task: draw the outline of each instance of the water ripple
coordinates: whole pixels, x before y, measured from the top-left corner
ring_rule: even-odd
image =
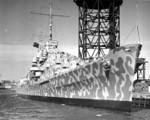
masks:
[[[124,112],[112,111],[100,109],[91,108],[79,107],[70,106],[66,105],[56,104],[45,102],[34,101],[20,98],[15,95],[14,93],[7,91],[4,92],[0,91],[0,120],[149,120],[150,116],[150,110],[145,109],[138,111],[134,112],[131,114]]]

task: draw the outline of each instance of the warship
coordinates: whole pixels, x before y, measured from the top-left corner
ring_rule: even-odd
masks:
[[[33,58],[31,67],[27,76],[23,79],[21,79],[16,89],[16,93],[17,93],[19,97],[35,100],[45,101],[71,105],[100,108],[105,109],[109,109],[125,111],[132,111],[132,98],[133,84],[137,60],[139,56],[142,45],[140,44],[131,44],[120,46],[120,32],[119,25],[120,21],[119,10],[123,2],[122,0],[73,0],[79,8],[79,56],[77,57],[68,53],[59,50],[58,46],[58,42],[52,39],[52,14],[50,9],[50,40],[44,42],[34,42],[33,46],[37,48],[37,55]],[[89,49],[91,49],[98,52],[95,56],[87,54]],[[101,55],[102,50],[104,47],[109,50],[107,54]],[[103,43],[100,39],[107,39],[108,42]],[[91,38],[93,42],[88,42]],[[95,43],[94,38],[97,38]]]

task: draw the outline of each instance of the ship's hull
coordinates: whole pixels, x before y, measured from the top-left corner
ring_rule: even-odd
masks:
[[[4,87],[0,87],[0,90],[6,90],[8,89]]]
[[[129,45],[110,50],[110,51],[106,58],[109,62],[109,64],[104,60],[100,59],[96,60],[93,62],[87,63],[84,65],[70,71],[54,77],[50,78],[46,81],[39,83],[32,84],[23,86],[24,87],[18,87],[17,90],[18,95],[22,97],[31,99],[38,100],[53,102],[66,104],[83,106],[92,107],[112,109],[126,111],[131,111],[132,101],[132,89],[133,85],[134,73],[137,57],[138,57],[141,46],[142,45]]]
[[[12,88],[10,87],[4,86],[0,86],[0,90],[7,90]]]
[[[53,97],[40,96],[36,96],[30,95],[19,94],[18,96],[23,98],[28,99],[40,101],[49,102],[63,104],[76,106],[91,107],[104,109],[117,110],[131,112],[131,102],[129,101],[124,101],[108,100],[99,100],[89,99],[85,99],[69,98]]]

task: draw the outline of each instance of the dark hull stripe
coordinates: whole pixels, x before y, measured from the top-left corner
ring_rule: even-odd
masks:
[[[105,100],[99,100],[83,99],[67,98],[52,97],[38,96],[34,96],[28,95],[18,94],[19,97],[25,98],[33,100],[43,101],[50,102],[65,104],[70,105],[81,106],[88,107],[92,107],[104,109],[117,110],[125,111],[130,112],[131,112],[131,108],[132,104],[130,101],[121,101]]]
[[[0,88],[0,90],[8,90],[8,88]]]

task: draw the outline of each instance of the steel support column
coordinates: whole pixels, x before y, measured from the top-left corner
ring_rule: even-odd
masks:
[[[109,49],[112,49],[118,46],[120,46],[120,8],[119,10],[120,5],[117,4],[116,0],[107,0],[107,5],[104,0],[94,0],[89,2],[88,0],[83,0],[79,1],[79,0],[74,1],[78,4],[79,8],[79,42],[78,49],[79,57],[83,59],[89,59],[94,58],[103,57]]]

